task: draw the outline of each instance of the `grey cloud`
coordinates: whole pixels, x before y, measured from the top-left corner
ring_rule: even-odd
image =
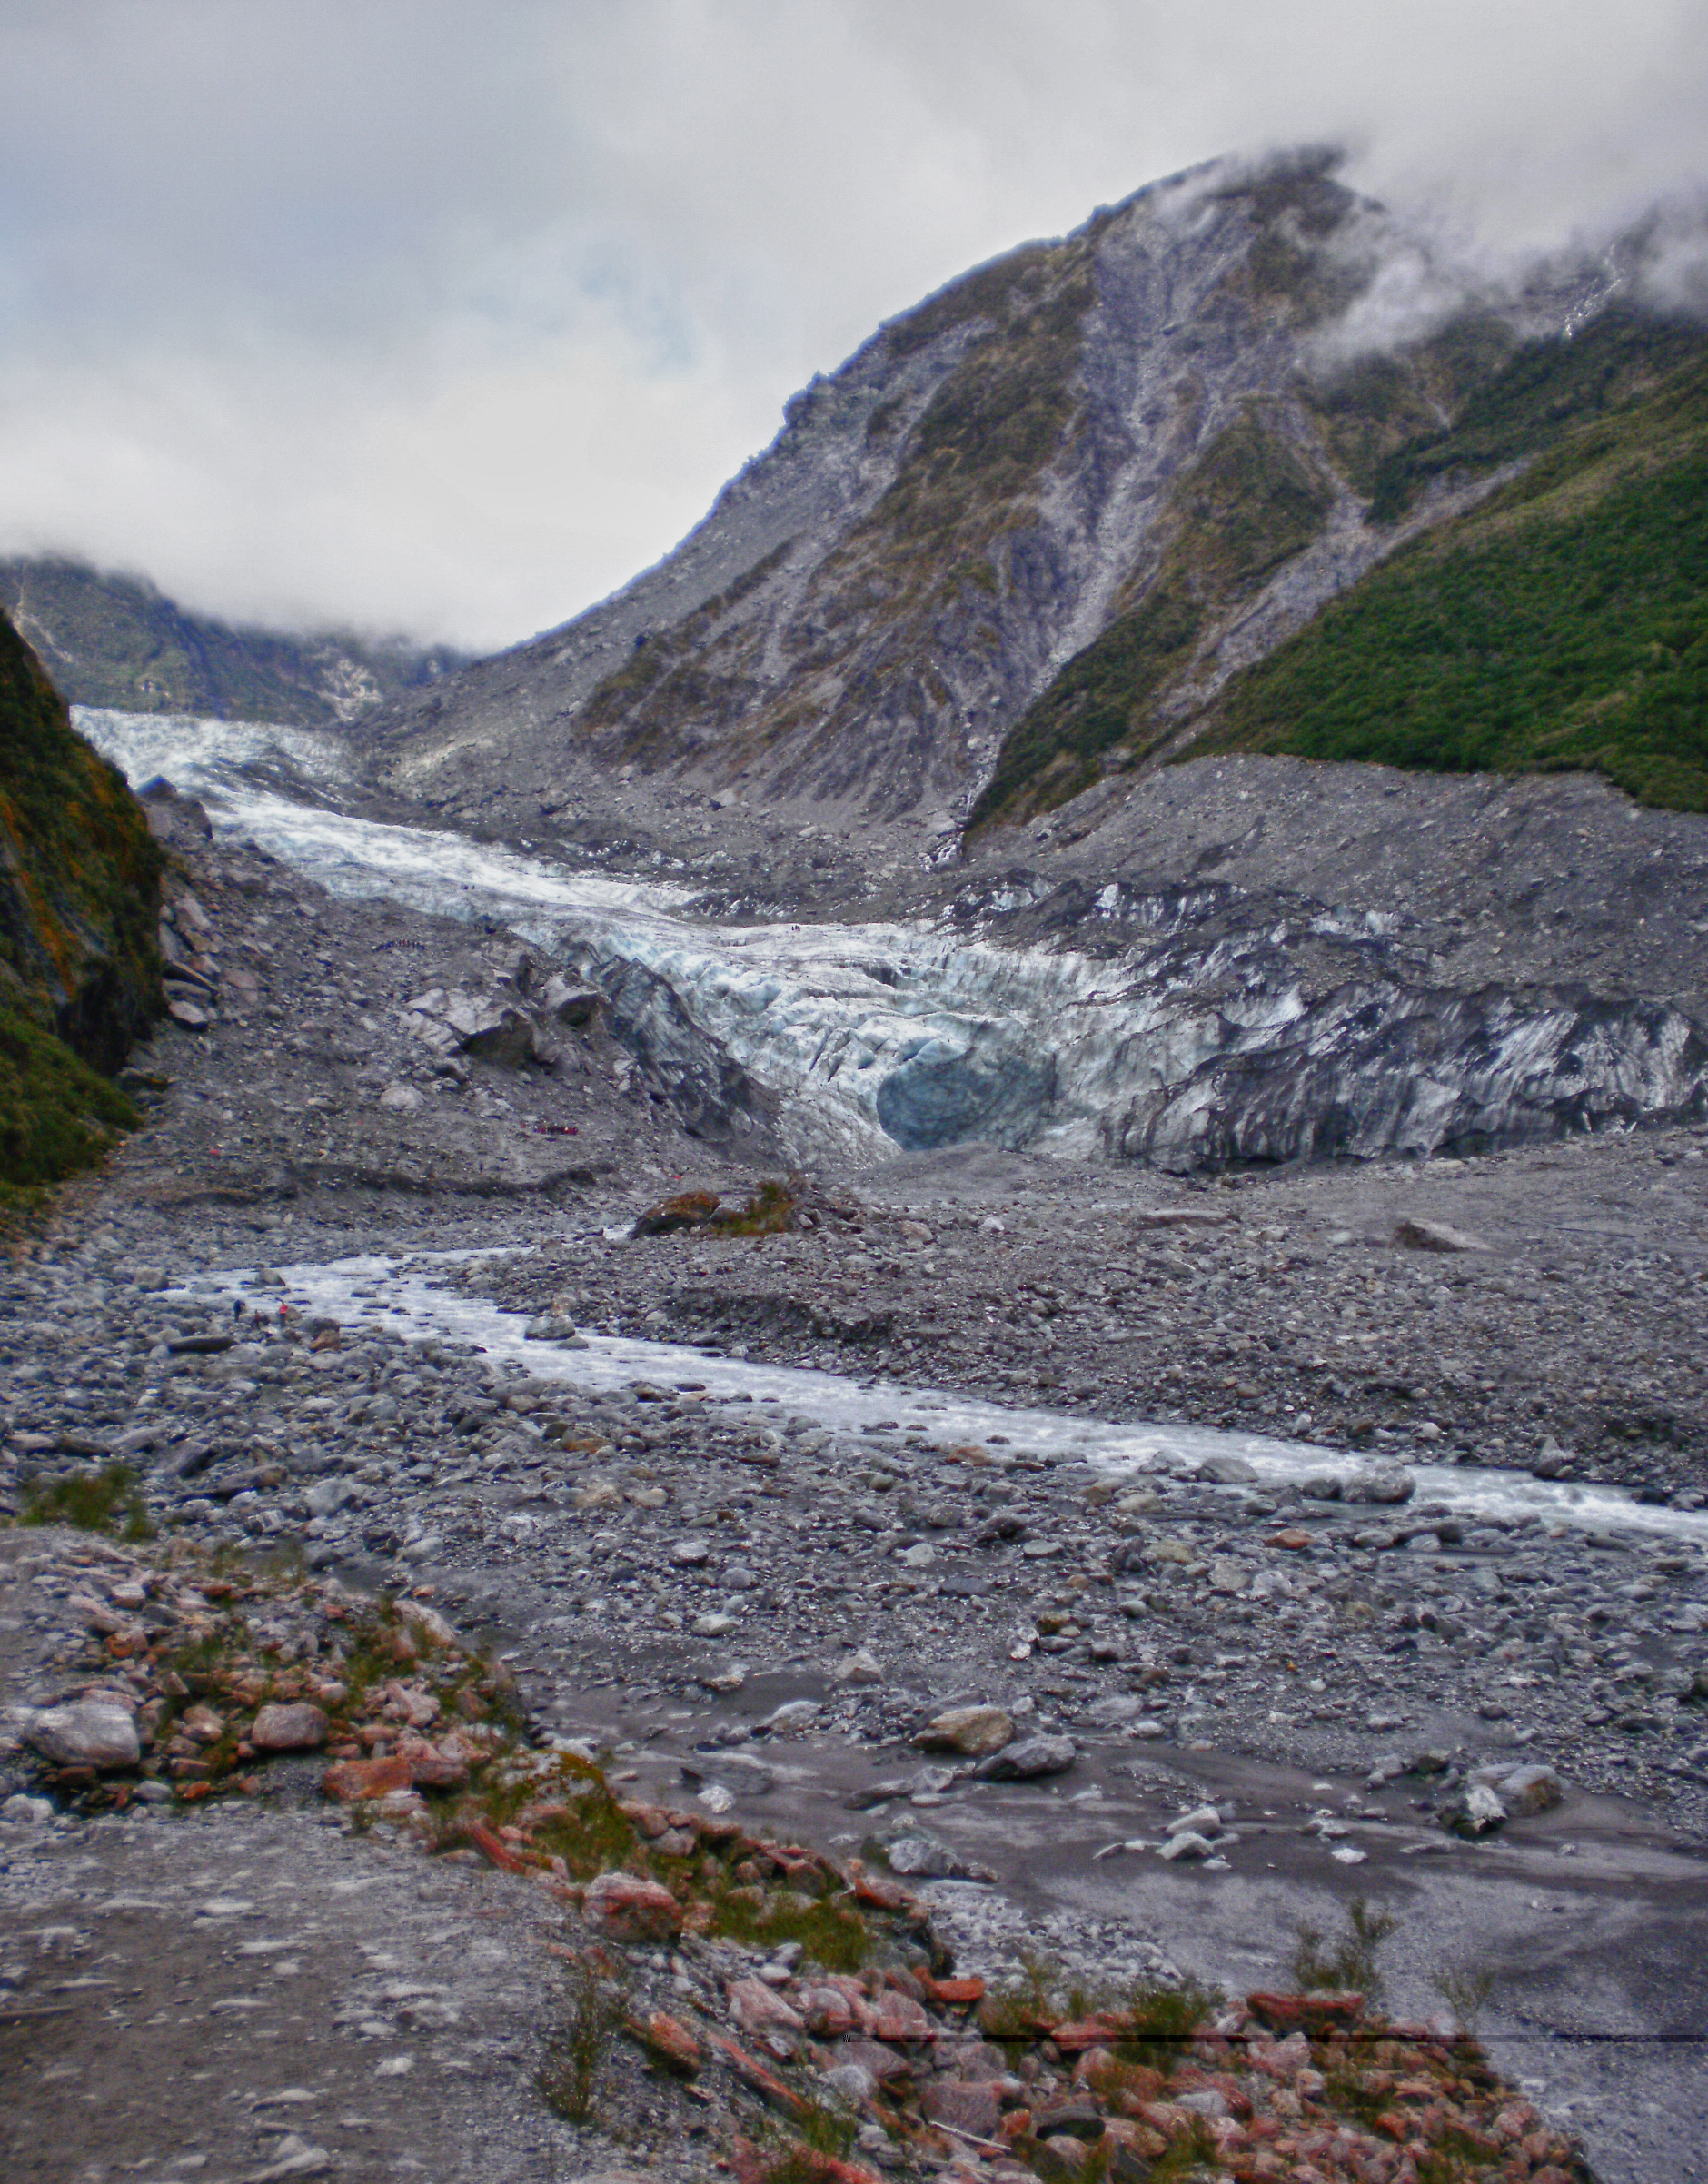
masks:
[[[1504,280],[1523,253],[1605,233],[1663,195],[1686,206],[1703,159],[1708,21],[1694,0],[1627,0],[1616,22],[1583,0],[1414,0],[1398,11],[1345,0],[507,0],[476,10],[457,0],[14,0],[0,29],[0,548],[60,545],[135,568],[213,611],[358,620],[493,645],[561,619],[669,547],[775,425],[786,395],[933,285],[1027,236],[1057,233],[1152,178],[1226,151],[1328,139],[1348,144],[1352,183],[1416,209],[1417,260],[1390,268],[1364,339],[1438,309],[1453,283]],[[1645,275],[1655,292],[1686,298],[1703,279],[1687,217],[1660,223]]]

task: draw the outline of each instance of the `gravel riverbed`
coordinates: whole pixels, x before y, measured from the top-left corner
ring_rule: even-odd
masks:
[[[1504,2064],[1587,2139],[1606,2179],[1693,2177],[1693,2064],[1523,2042],[1562,2032],[1674,2033],[1703,2023],[1700,1861],[1708,1844],[1708,1525],[1700,1359],[1704,1140],[1692,1129],[1606,1136],[1478,1160],[1296,1168],[1210,1184],[973,1149],[795,1181],[802,1225],[780,1235],[631,1234],[650,1204],[696,1186],[740,1206],[769,1170],[740,1139],[690,1136],[554,967],[501,931],[342,903],[252,851],[208,843],[188,826],[173,900],[183,1008],[138,1064],[150,1124],[4,1271],[0,1500],[15,1514],[120,1461],[162,1534],[430,1601],[504,1660],[541,1729],[591,1741],[659,1803],[701,1791],[842,1852],[886,1841],[981,1971],[1012,1959],[1022,1935],[1073,1961],[1170,1961],[1207,1979],[1274,1981],[1303,1921],[1336,1921],[1355,1892],[1395,1905],[1398,1998],[1427,2013],[1442,1961],[1494,1958],[1490,2030]],[[1466,1514],[1416,1478],[1438,1468],[1628,1490],[1624,1514]],[[1154,1421],[1184,1452],[1123,1474],[1025,1430],[1035,1405],[1065,1421]],[[38,1707],[62,1694],[83,1637],[50,1597],[32,1606],[7,1698]],[[1279,1482],[1237,1454],[1189,1442],[1192,1427],[1299,1443],[1309,1474]],[[859,1383],[865,1422],[763,1386],[772,1367]],[[985,1755],[929,1724],[966,1708],[997,1710],[1008,1732]],[[564,1337],[660,1344],[620,1375]],[[931,1394],[984,1405],[978,1430],[933,1430]],[[487,1311],[507,1337],[482,1342],[452,1309]],[[340,1265],[336,1313],[309,1271]],[[21,1755],[0,1790],[29,1792]]]

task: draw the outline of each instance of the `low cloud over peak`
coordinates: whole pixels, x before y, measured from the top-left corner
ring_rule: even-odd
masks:
[[[1427,253],[1388,300],[1427,309],[1424,257],[1503,279],[1525,254],[1607,236],[1663,198],[1689,205],[1707,143],[1708,18],[1685,0],[1632,0],[1617,20],[1579,0],[1417,0],[1398,15],[1345,0],[510,0],[495,13],[446,0],[37,0],[8,9],[0,25],[0,551],[70,551],[146,571],[191,605],[235,616],[392,626],[490,648],[562,620],[677,539],[770,435],[789,392],[956,272],[1030,235],[1060,233],[1148,180],[1232,149],[1325,140],[1347,145],[1351,185],[1413,209]],[[1688,218],[1663,220],[1645,263],[1654,293],[1700,293],[1703,270]]]

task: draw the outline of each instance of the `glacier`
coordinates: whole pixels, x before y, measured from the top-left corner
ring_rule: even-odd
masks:
[[[77,726],[139,786],[159,774],[204,801],[214,822],[350,899],[392,899],[431,913],[495,920],[574,966],[605,994],[611,1028],[658,1088],[704,1122],[708,1087],[756,1087],[726,1119],[790,1162],[857,1164],[968,1140],[1076,1158],[1104,1154],[1182,1172],[1257,1161],[1477,1151],[1574,1131],[1708,1113],[1708,1042],[1692,1019],[1663,1001],[1605,998],[1581,988],[1468,991],[1433,984],[1427,959],[1390,917],[1214,884],[1163,888],[1017,877],[997,883],[965,882],[936,915],[890,922],[740,921],[705,915],[682,884],[576,871],[542,856],[443,829],[372,820],[347,808],[359,788],[339,737],[315,731],[77,708]]]

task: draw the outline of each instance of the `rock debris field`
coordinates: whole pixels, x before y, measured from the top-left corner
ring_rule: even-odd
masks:
[[[1708,1534],[1700,1370],[1705,1138],[1686,1127],[1421,1166],[1306,1166],[1214,1183],[972,1149],[780,1182],[734,1141],[691,1137],[621,1050],[573,973],[500,930],[342,902],[173,809],[174,1016],[134,1066],[148,1126],[18,1248],[0,1281],[5,1365],[0,1544],[0,1981],[7,2173],[23,2179],[899,2174],[1435,2178],[1699,2178],[1708,1788]],[[1145,1421],[1148,1455],[1115,1461],[1098,1433]],[[1366,2004],[1298,1999],[1313,1968]]]

